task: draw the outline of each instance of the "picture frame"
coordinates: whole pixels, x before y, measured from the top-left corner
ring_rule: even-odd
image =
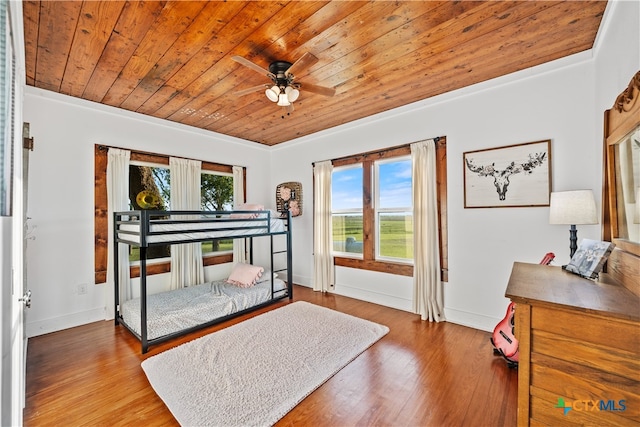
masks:
[[[592,279],[597,279],[604,265],[616,245],[611,242],[588,239],[583,239],[575,253],[568,264],[561,267],[565,270],[585,278]]]
[[[549,206],[551,189],[551,139],[466,152],[463,153],[464,192],[464,208],[526,207]]]

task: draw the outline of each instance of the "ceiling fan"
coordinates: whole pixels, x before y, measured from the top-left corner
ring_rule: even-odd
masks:
[[[236,92],[236,96],[241,96],[262,90],[264,90],[267,98],[278,105],[286,108],[288,113],[293,112],[293,102],[297,100],[301,90],[326,96],[334,96],[336,89],[295,81],[295,74],[309,67],[318,61],[319,58],[308,52],[293,63],[285,61],[275,61],[270,64],[268,70],[240,56],[232,56],[233,60],[265,76],[271,80],[272,84],[263,84]]]

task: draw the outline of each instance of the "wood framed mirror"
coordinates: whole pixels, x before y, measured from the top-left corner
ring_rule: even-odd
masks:
[[[604,160],[602,230],[603,240],[611,241],[617,245],[608,262],[607,273],[630,290],[636,295],[640,296],[640,70],[633,77],[627,88],[618,96],[612,108],[606,111],[604,117]]]

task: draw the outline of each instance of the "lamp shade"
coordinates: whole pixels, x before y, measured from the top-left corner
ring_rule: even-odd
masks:
[[[279,87],[275,85],[271,88],[266,89],[265,93],[269,100],[273,102],[277,102],[279,98],[280,91]]]
[[[290,104],[290,103],[286,94],[287,93],[281,92],[278,96],[277,106],[289,106]]]
[[[296,89],[291,87],[292,86],[287,86],[285,90],[285,92],[287,95],[288,101],[293,102],[297,100],[299,96],[299,90]]]
[[[573,190],[575,191],[552,192],[550,200],[550,209],[549,224],[555,224],[573,225],[580,224],[598,224],[598,218],[594,196],[592,190]]]

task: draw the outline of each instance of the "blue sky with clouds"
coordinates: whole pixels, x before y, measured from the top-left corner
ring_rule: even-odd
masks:
[[[380,183],[380,199],[382,208],[397,207],[411,207],[411,159],[404,159],[400,161],[379,163]],[[335,169],[332,178],[332,210],[362,208],[362,168]]]

